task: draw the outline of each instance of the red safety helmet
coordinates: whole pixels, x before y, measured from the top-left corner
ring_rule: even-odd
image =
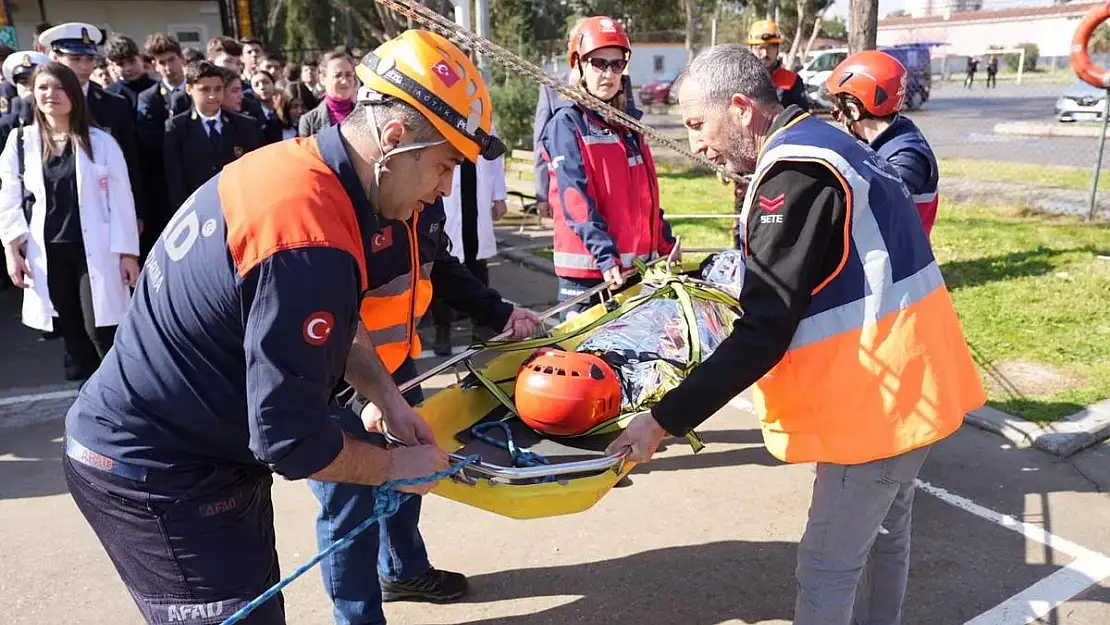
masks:
[[[856,99],[866,112],[875,117],[887,117],[900,111],[906,95],[907,79],[907,72],[904,66],[894,57],[884,52],[873,50],[867,50],[850,55],[833,70],[826,82],[826,87],[831,97],[850,96]]]
[[[619,22],[609,17],[603,16],[594,16],[581,21],[571,33],[571,41],[568,47],[571,58],[570,62],[571,68],[576,67],[578,59],[596,50],[607,47],[618,47],[624,49],[626,58],[631,52],[630,40]]]
[[[582,435],[596,426],[619,415],[621,403],[621,387],[612,368],[600,358],[588,353],[545,350],[526,363],[518,374],[515,389],[515,401],[518,414],[523,422],[538,432],[555,436],[575,436]]]
[[[568,52],[568,62],[572,70],[575,67],[577,62],[577,50],[578,38],[577,36],[582,26],[588,18],[582,18],[571,27],[568,36],[567,50]]]

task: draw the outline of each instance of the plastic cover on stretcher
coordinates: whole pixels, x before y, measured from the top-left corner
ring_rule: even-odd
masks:
[[[677,386],[690,369],[709,356],[731,332],[734,321],[742,314],[738,305],[744,270],[743,253],[727,249],[709,257],[699,266],[684,266],[679,272],[650,268],[640,282],[614,297],[610,308],[600,304],[552,329],[552,338],[569,337],[556,343],[559,348],[594,353],[612,366],[622,386],[622,414],[615,426],[601,433],[568,439],[543,436],[524,425],[491,391],[470,376],[436,394],[416,408],[430,424],[441,446],[459,458],[477,453],[482,459],[476,470],[464,469],[461,478],[438,483],[433,493],[507,517],[522,519],[572,514],[593,507],[632,467],[632,463],[604,455],[604,450],[631,417],[651,408],[669,390]],[[505,350],[480,368],[481,376],[511,397],[517,371],[535,350]],[[542,466],[513,466],[513,455],[501,446],[490,445],[472,432],[475,425],[499,420],[511,434],[513,446],[542,458]],[[688,286],[682,299],[676,296],[674,283]],[[585,332],[580,331],[608,315],[612,318]],[[614,316],[611,308],[632,307]]]

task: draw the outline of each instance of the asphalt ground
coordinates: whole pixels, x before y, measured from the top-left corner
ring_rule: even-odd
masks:
[[[435,565],[470,575],[472,595],[453,605],[388,604],[390,623],[439,625],[595,623],[684,624],[790,623],[794,598],[796,545],[805,525],[814,467],[778,463],[763,448],[756,420],[739,400],[706,423],[703,431],[708,447],[697,455],[675,440],[651,463],[634,468],[629,487],[614,489],[585,513],[531,521],[511,520],[432,495],[425,502],[422,529]],[[966,427],[934,448],[921,475],[914,520],[912,568],[904,621],[905,625],[994,624],[1106,625],[1110,616],[1110,446],[1092,450],[1064,462],[1036,450],[1015,449],[996,436]],[[67,494],[59,465],[64,399],[17,405],[9,386],[6,405],[0,407],[0,613],[10,625],[61,623],[128,625],[142,622],[102,550]],[[274,489],[279,553],[286,573],[315,554],[315,501],[304,483],[278,480]],[[554,278],[507,262],[491,267],[492,282],[507,298],[538,309],[554,300]],[[54,342],[36,343],[31,335],[12,363],[10,326],[2,326],[4,350],[2,377],[23,372],[20,382],[42,383],[25,372],[57,375],[61,361]],[[330,608],[316,569],[292,584],[285,594],[290,623],[330,624]],[[430,393],[455,381],[452,375],[440,375],[424,387]],[[9,295],[0,297],[5,323],[13,313]],[[461,345],[470,335],[461,327],[455,334]],[[440,359],[425,358],[418,363],[425,370]],[[367,563],[366,578],[375,575],[373,563]]]

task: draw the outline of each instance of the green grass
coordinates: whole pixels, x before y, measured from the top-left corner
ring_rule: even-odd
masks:
[[[1088,168],[1030,164],[1022,163],[968,159],[938,158],[941,179],[948,178],[963,178],[996,182],[1015,183],[1087,191],[1090,187],[1092,169]],[[1099,189],[1110,189],[1110,176],[1100,176]]]
[[[1099,254],[1110,254],[1110,224],[1099,222],[1088,224],[1074,218],[1053,216],[1007,207],[944,203],[932,237],[933,244],[974,356],[981,369],[991,405],[1005,412],[1038,421],[1049,421],[1070,415],[1091,403],[1110,397],[1110,261],[1097,259]],[[668,169],[660,175],[661,200],[668,214],[730,214],[733,209],[732,190],[703,173]],[[722,248],[731,245],[728,220],[672,219],[673,230],[683,237],[683,248]],[[1005,181],[1028,181],[1051,174],[1060,181],[1059,172],[1043,173],[1044,167],[1017,166],[991,169],[994,176],[1013,175]],[[1024,377],[1013,372],[1019,363],[1032,363],[1060,376],[1056,383],[1045,384],[1043,376]],[[952,169],[971,162],[947,161],[941,164],[953,176]],[[550,250],[537,250],[532,253],[550,256]],[[1071,183],[1081,185],[1081,177],[1073,177]]]
[[[1098,255],[1110,253],[1110,227],[1104,222],[1086,224],[1074,219],[982,206],[944,205],[933,235],[934,248],[959,313],[967,340],[981,369],[993,407],[1040,422],[1070,415],[1088,404],[1110,397],[1110,261],[1098,260]],[[1046,385],[1035,379],[1022,381],[997,371],[1019,361],[1049,366],[1063,377],[1057,384]]]

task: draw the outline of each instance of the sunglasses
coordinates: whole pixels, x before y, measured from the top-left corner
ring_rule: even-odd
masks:
[[[614,74],[619,74],[623,72],[627,66],[628,61],[624,59],[616,59],[608,60],[596,57],[592,57],[586,60],[593,69],[599,73],[603,73],[607,69],[611,70]]]

